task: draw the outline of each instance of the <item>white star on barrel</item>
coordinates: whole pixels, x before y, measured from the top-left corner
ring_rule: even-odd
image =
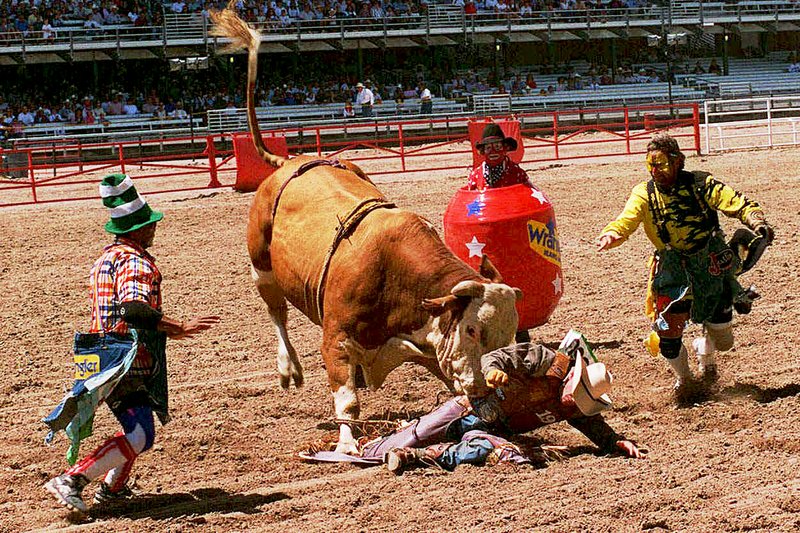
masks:
[[[554,288],[554,294],[560,294],[562,291],[562,279],[560,275],[558,274],[557,273],[555,279],[551,282]]]
[[[548,202],[541,191],[534,187],[532,187],[531,197],[532,197],[538,200],[540,204],[544,204]]]
[[[476,236],[473,236],[472,240],[465,244],[469,251],[469,257],[483,257],[482,249],[487,245],[478,241]]]

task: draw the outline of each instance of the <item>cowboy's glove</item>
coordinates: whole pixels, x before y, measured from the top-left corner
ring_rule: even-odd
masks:
[[[496,388],[504,386],[508,383],[508,375],[504,371],[497,369],[492,369],[486,374],[486,379],[487,385],[491,388]]]
[[[753,228],[755,232],[766,240],[768,244],[771,244],[774,239],[774,230],[770,225],[765,222]]]

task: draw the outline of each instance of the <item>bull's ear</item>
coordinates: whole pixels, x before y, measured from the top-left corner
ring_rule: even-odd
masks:
[[[485,253],[482,257],[479,271],[480,275],[490,280],[495,283],[503,283],[503,279],[500,273],[492,263]]]
[[[480,282],[472,280],[465,280],[455,285],[451,290],[451,294],[457,296],[462,296],[476,298],[484,297],[485,285]]]
[[[513,289],[517,301],[521,300],[523,296],[523,292],[521,289],[514,287]]]
[[[443,297],[428,299],[423,299],[421,306],[433,316],[439,316],[447,310],[447,306],[457,300],[457,296],[452,294]]]

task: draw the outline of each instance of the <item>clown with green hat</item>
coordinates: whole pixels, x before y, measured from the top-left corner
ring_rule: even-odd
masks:
[[[98,190],[104,206],[110,210],[110,219],[105,226],[106,231],[116,236],[114,242],[108,245],[90,271],[91,320],[88,333],[76,333],[74,340],[74,360],[75,382],[73,388],[43,421],[50,430],[45,442],[50,442],[60,430],[64,430],[71,443],[67,453],[70,469],[45,483],[45,489],[68,509],[82,513],[88,510],[82,496],[83,489],[94,479],[103,477],[93,499],[96,504],[131,496],[127,483],[135,459],[153,446],[155,435],[154,413],[164,424],[169,420],[166,363],[166,339],[184,339],[208,329],[219,321],[218,316],[203,316],[184,321],[167,317],[162,311],[161,274],[147,249],[153,244],[157,222],[163,218],[163,214],[152,209],[138,192],[131,178],[123,174],[111,174],[102,180]],[[80,442],[91,434],[96,410],[102,403],[106,403],[124,430],[108,439],[96,450],[77,462]]]

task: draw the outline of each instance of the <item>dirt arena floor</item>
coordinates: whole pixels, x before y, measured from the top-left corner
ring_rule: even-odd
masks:
[[[568,445],[571,457],[543,468],[463,467],[450,474],[434,470],[415,470],[398,477],[381,468],[307,464],[295,460],[297,452],[334,429],[331,400],[318,348],[322,332],[294,310],[289,330],[306,369],[304,389],[281,391],[275,364],[276,339],[250,278],[244,243],[245,220],[252,195],[231,192],[149,197],[150,203],[167,214],[152,249],[164,274],[165,312],[182,318],[207,312],[222,315],[222,323],[203,337],[169,344],[173,423],[158,429],[155,448],[140,458],[134,469],[138,498],[114,507],[92,507],[88,521],[77,521],[41,489],[44,482],[64,469],[67,444],[62,436],[48,449],[41,420],[71,384],[71,335],[88,327],[87,270],[109,238],[102,230],[107,214],[98,201],[0,210],[0,428],[0,531],[57,530],[144,531],[800,531],[800,374],[798,366],[800,203],[796,148],[688,158],[687,168],[707,170],[762,203],[778,234],[774,245],[743,281],[756,284],[763,295],[751,314],[735,318],[736,348],[720,358],[721,377],[717,394],[702,404],[676,410],[670,401],[671,376],[663,362],[645,354],[641,341],[649,326],[642,312],[646,260],[651,249],[642,231],[620,249],[598,255],[593,244],[600,229],[620,211],[632,186],[646,175],[641,161],[528,167],[534,180],[554,202],[561,239],[566,292],[548,324],[531,332],[535,341],[556,342],[572,327],[582,331],[615,374],[614,409],[606,415],[611,425],[650,451],[645,461],[600,456],[586,439],[562,423],[519,438],[520,444]],[[421,413],[433,407],[443,386],[421,368],[405,365],[393,373],[380,391],[361,393],[364,418]],[[439,228],[447,202],[465,177],[455,174],[378,180],[388,198],[431,219]],[[84,454],[118,428],[105,407],[98,414],[94,436],[83,444]],[[688,340],[700,333],[696,325],[688,330]]]

